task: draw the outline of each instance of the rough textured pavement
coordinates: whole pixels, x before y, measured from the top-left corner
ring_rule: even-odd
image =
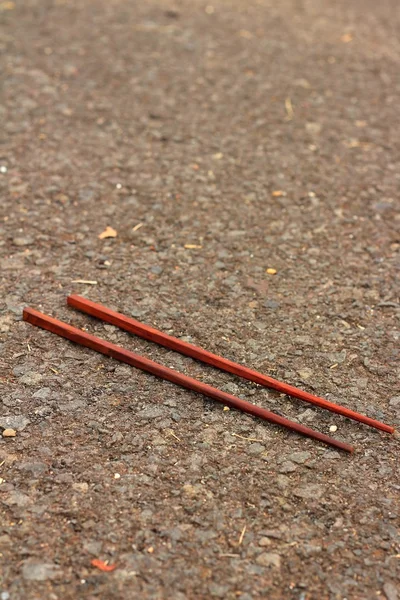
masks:
[[[400,47],[398,3],[394,0],[258,0],[157,0],[141,2],[130,0],[1,0],[0,5],[1,94],[0,207],[1,256],[0,345],[1,429],[15,429],[16,437],[0,437],[0,600],[113,599],[341,600],[398,599],[400,567],[398,439],[248,383],[142,341],[65,307],[67,293],[80,293],[211,350],[398,426],[400,422],[399,355],[399,135]],[[81,348],[20,321],[23,307],[28,304],[312,427],[354,444],[357,452],[351,457],[234,411]],[[93,558],[117,567],[107,573],[90,564]],[[98,239],[108,225],[118,237]]]

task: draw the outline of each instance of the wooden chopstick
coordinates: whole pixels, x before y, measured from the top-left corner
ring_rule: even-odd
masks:
[[[101,319],[129,332],[196,359],[259,384],[276,390],[326,409],[332,412],[337,413],[354,420],[389,433],[394,433],[393,427],[342,406],[329,401],[267,376],[241,365],[159,331],[134,319],[128,317],[78,295],[70,295],[67,299],[68,305],[97,318]]]
[[[23,319],[32,324],[47,330],[81,345],[92,349],[154,375],[160,378],[212,398],[226,405],[240,410],[275,424],[280,425],[305,436],[313,438],[333,447],[350,452],[354,450],[352,446],[282,417],[262,408],[189,377],[116,345],[108,342],[30,308],[25,308],[23,312]]]

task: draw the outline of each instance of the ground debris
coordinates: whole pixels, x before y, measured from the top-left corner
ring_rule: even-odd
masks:
[[[118,235],[116,230],[110,226],[107,226],[105,230],[98,235],[99,239],[116,238],[117,236]]]
[[[4,438],[5,437],[15,437],[16,435],[16,431],[14,429],[8,428],[6,429],[4,429],[2,434]]]
[[[116,564],[108,564],[108,562],[107,561],[103,561],[99,559],[92,559],[91,561],[91,565],[104,572],[111,572],[115,570],[117,566]]]

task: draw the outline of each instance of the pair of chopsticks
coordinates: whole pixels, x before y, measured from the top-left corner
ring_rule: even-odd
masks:
[[[265,409],[208,385],[125,349],[30,308],[25,308],[23,312],[24,320],[76,343],[94,350],[180,386],[212,398],[229,407],[236,408],[242,411],[342,450],[349,452],[355,451],[352,446],[278,415]],[[295,397],[331,411],[389,433],[394,433],[393,427],[284,383],[173,337],[108,308],[77,295],[72,295],[67,298],[68,305],[145,339],[156,343],[246,379]]]

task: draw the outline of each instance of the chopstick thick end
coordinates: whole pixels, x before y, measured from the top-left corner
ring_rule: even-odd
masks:
[[[35,312],[34,309],[28,308],[30,307],[25,307],[23,310],[23,319],[24,321],[32,323],[34,319]]]

